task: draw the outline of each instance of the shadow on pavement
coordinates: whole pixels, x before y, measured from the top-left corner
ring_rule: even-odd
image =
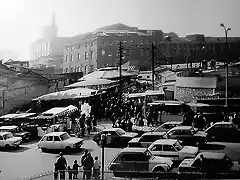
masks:
[[[200,149],[201,150],[222,150],[227,146],[220,144],[207,144],[203,145]]]
[[[1,153],[2,152],[15,153],[23,152],[28,150],[31,148],[25,147],[24,147],[20,145],[18,148],[9,148],[11,149],[0,148]]]
[[[92,149],[80,148],[78,149],[73,149],[69,152],[65,152],[62,150],[46,150],[43,152],[42,153],[58,154],[61,152],[63,152],[65,156],[66,155],[83,155],[86,149],[87,150],[90,152],[94,151]]]

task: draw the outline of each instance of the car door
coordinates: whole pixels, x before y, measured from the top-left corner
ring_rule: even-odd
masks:
[[[60,150],[60,149],[64,149],[64,144],[62,140],[61,140],[59,136],[54,136],[53,143],[52,145],[53,149]]]
[[[168,145],[164,144],[163,146],[163,150],[161,154],[162,154],[163,157],[168,157],[175,161],[175,160],[179,160],[179,155],[175,148],[171,145]]]
[[[54,140],[53,136],[47,136],[45,143],[45,146],[44,147],[48,149],[53,149],[53,140]]]
[[[0,136],[0,147],[4,147],[5,145],[5,141],[3,137],[4,136]]]
[[[141,147],[147,148],[149,145],[149,143],[150,145],[152,141],[151,137],[153,136],[147,135],[144,136],[143,135],[139,141],[141,145]]]

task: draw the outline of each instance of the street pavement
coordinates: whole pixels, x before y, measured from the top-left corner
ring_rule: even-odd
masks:
[[[16,180],[22,179],[51,171],[53,170],[53,165],[58,157],[59,152],[52,152],[42,153],[40,149],[37,148],[36,143],[38,142],[30,142],[32,143],[23,144],[19,149],[15,150],[10,150],[6,151],[4,150],[0,150],[0,170],[2,171],[0,174],[0,180]],[[72,166],[74,160],[78,160],[79,164],[82,155],[83,155],[85,149],[88,149],[91,153],[93,157],[97,156],[101,159],[101,148],[97,146],[95,142],[92,141],[89,136],[89,138],[85,138],[84,143],[81,149],[77,152],[75,152],[65,155],[69,165]],[[105,170],[107,170],[108,165],[113,158],[117,153],[121,151],[121,148],[105,148]],[[100,123],[107,127],[111,127],[108,124]],[[52,180],[52,175],[51,178]]]

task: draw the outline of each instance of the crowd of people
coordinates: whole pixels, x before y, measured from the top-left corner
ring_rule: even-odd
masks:
[[[54,164],[54,179],[57,180],[60,175],[60,179],[65,179],[66,173],[68,174],[68,178],[69,180],[74,179],[78,179],[78,178],[81,166],[82,168],[82,178],[85,179],[89,179],[93,178],[96,179],[100,179],[100,175],[101,163],[98,157],[97,156],[93,159],[92,155],[91,154],[88,150],[85,150],[85,152],[80,161],[81,164],[78,164],[78,160],[74,160],[72,166],[68,164],[68,163],[62,152],[61,152],[59,157],[55,163]]]

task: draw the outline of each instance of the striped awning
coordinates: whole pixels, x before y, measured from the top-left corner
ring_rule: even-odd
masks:
[[[32,118],[35,119],[51,119],[57,117],[67,116],[73,113],[74,112],[75,112],[79,109],[76,106],[70,105],[66,107],[55,107],[44,112],[40,115],[36,117]]]

